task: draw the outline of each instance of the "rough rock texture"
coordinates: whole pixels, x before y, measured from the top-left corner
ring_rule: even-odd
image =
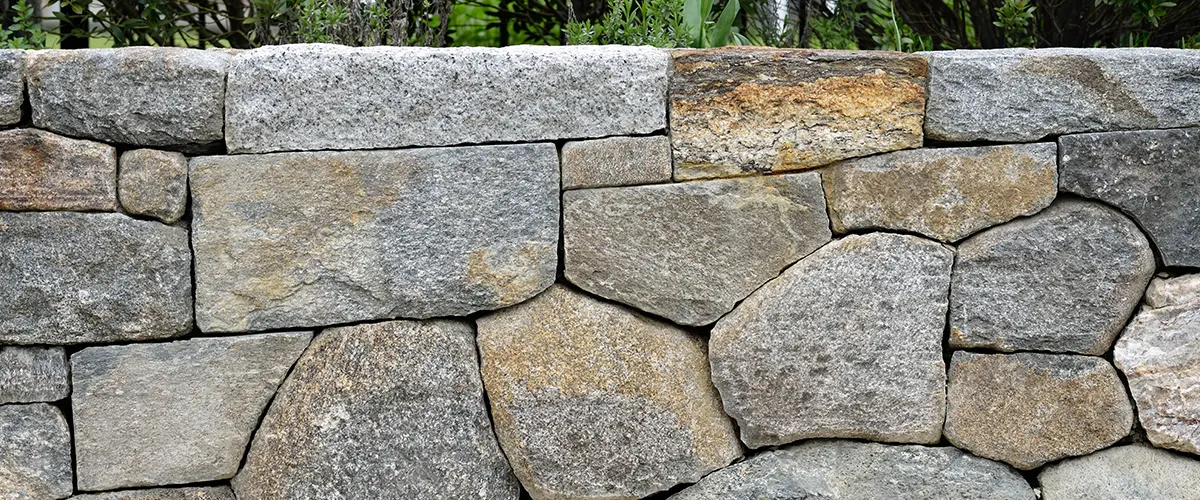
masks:
[[[1138,303],[1155,269],[1153,252],[1138,227],[1120,213],[1097,203],[1064,199],[1031,218],[1016,221],[982,232],[959,245],[952,286],[950,346],[957,348],[985,348],[1003,351],[1035,350],[1099,355],[1107,351]]]
[[[1109,446],[1129,433],[1133,422],[1133,410],[1123,385],[1112,366],[1099,357],[1030,353],[986,355],[959,351],[954,353],[948,375],[947,410],[944,434],[951,443],[978,456],[1006,462],[1022,470],[1033,469],[1045,463],[1067,457],[1087,454]]]
[[[674,155],[676,180],[720,177],[799,170],[831,163],[837,160],[921,146],[927,64],[921,56],[881,52],[842,52],[738,47],[722,49],[672,51],[674,67],[670,83],[670,125]]]
[[[185,212],[187,200],[187,187],[188,165],[187,159],[181,153],[144,149],[124,152],[120,158],[119,183],[119,198],[122,206],[128,213],[150,216],[169,224],[178,220]]]
[[[117,162],[115,148],[91,141],[71,139],[48,132],[32,129],[18,129],[0,132],[0,211],[38,210],[115,211],[117,207]]]
[[[270,46],[237,54],[230,71],[226,128],[228,149],[233,153],[325,149],[358,149],[493,142],[517,142],[646,133],[665,129],[668,56],[664,51],[649,47],[585,46],[428,49],[387,47],[354,48],[331,45]]]
[[[397,317],[459,316],[518,303],[542,291],[556,279],[559,209],[557,154],[551,143],[363,152],[325,152],[195,158],[192,162],[193,242],[196,257],[197,323],[203,331],[233,331],[312,326]]]
[[[1157,309],[1163,307],[1185,305],[1193,302],[1200,301],[1200,274],[1190,274],[1167,279],[1161,278],[1156,278],[1152,280],[1146,291],[1145,302],[1148,307]]]
[[[950,447],[901,446],[862,442],[817,440],[778,450],[765,452],[746,461],[711,474],[696,484],[671,497],[672,500],[789,499],[947,499],[981,499],[1034,500],[1034,492],[1020,475],[1005,465],[976,457]]]
[[[715,321],[756,288],[775,276],[784,268],[830,240],[830,231],[818,174],[810,173],[760,178],[710,181],[662,185],[568,191],[563,194],[564,218],[565,278],[588,291],[688,325],[703,325]]]
[[[944,411],[945,366],[942,355],[942,340],[953,252],[945,246],[913,236],[877,233],[864,236],[850,236],[826,245],[756,291],[714,327],[709,346],[714,384],[719,389],[726,412],[738,420],[742,441],[755,448],[817,437],[841,437],[893,442],[936,443],[940,437]]]
[[[73,480],[70,431],[67,423],[58,409],[48,404],[39,403],[27,405],[0,405],[0,492],[6,499],[27,500],[49,500],[69,497],[73,489]]]
[[[0,346],[0,403],[15,403],[46,402],[64,399],[70,394],[66,356],[63,347],[38,347]]]
[[[1194,77],[1200,72],[1200,52],[1151,48],[1116,49],[1029,49],[939,51],[929,53],[929,97],[924,131],[929,139],[965,142],[980,140],[1007,142],[1030,142],[1052,135],[1090,131],[1185,127],[1200,124],[1200,81]]]
[[[500,442],[518,477],[534,499],[640,498],[678,484],[692,482],[742,456],[730,418],[725,415],[710,380],[704,341],[670,324],[649,319],[620,306],[603,302],[558,284],[528,302],[478,319],[482,372]]]
[[[1128,445],[1108,449],[1083,457],[1068,460],[1049,466],[1038,475],[1044,500],[1088,500],[1173,499],[1194,498],[1200,489],[1200,462],[1183,456],[1141,445]]]
[[[667,136],[650,136],[646,137],[614,137],[591,140],[567,142],[562,149],[562,189],[568,189],[633,185],[670,182],[672,177],[671,151],[670,140]]]
[[[1057,195],[1057,146],[1053,143],[957,148],[922,149],[897,152],[844,162],[826,170],[822,173],[834,231],[840,233],[864,229],[887,229],[914,232],[947,242],[957,241],[983,229],[1023,216],[1031,215],[1050,205]]]
[[[0,50],[0,126],[6,126],[18,123],[22,117],[22,107],[24,100],[24,68],[23,51],[17,50]]]
[[[148,489],[77,495],[73,496],[71,500],[235,500],[231,489],[225,485],[216,487],[192,487]]]
[[[1200,198],[1196,195],[1200,180],[1200,128],[1193,129],[1085,134],[1061,137],[1059,141],[1061,150],[1061,190],[1099,199],[1117,207],[1134,218],[1154,242],[1167,266],[1200,266]]]
[[[0,213],[0,280],[0,343],[68,344],[90,342],[109,342],[173,337],[187,333],[192,327],[191,257],[186,230],[153,222],[135,220],[120,214],[42,213]]]
[[[143,146],[167,146],[179,148],[194,148],[222,140],[226,71],[231,56],[223,52],[161,47],[129,47],[117,49],[31,51],[26,56],[28,88],[34,126],[73,136],[93,138],[107,142]]]

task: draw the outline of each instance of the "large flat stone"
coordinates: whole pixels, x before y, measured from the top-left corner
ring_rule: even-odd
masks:
[[[22,500],[54,500],[70,497],[73,490],[73,478],[71,448],[71,434],[67,423],[60,411],[49,404],[39,403],[27,405],[0,405],[0,492],[7,498]]]
[[[211,487],[197,487],[163,488],[130,490],[90,494],[72,495],[71,500],[236,500],[231,489],[227,486],[213,486]]]
[[[22,107],[25,98],[24,67],[23,50],[0,50],[0,126],[6,126],[18,123],[22,117]]]
[[[186,213],[187,195],[188,160],[180,153],[147,149],[140,149],[125,152],[120,156],[119,185],[119,197],[121,205],[127,212],[138,215],[150,216],[169,224],[177,221]]]
[[[1090,500],[1173,499],[1194,498],[1200,489],[1200,462],[1183,456],[1141,445],[1128,445],[1103,450],[1087,456],[1063,461],[1046,467],[1038,476],[1043,498],[1047,500]]]
[[[618,137],[566,142],[562,148],[562,189],[622,186],[671,182],[672,172],[670,139],[665,136],[648,136],[644,137]]]
[[[940,437],[945,405],[945,367],[941,351],[953,251],[946,246],[914,236],[874,233],[864,236],[849,236],[824,246],[755,292],[713,327],[709,346],[714,384],[719,389],[726,412],[738,420],[742,441],[754,448],[819,437],[851,438],[893,442],[936,443]]]
[[[556,47],[518,46],[497,49],[473,47],[447,49],[380,47],[355,48],[330,45],[271,46],[237,54],[230,71],[226,121],[227,147],[234,153],[300,150],[393,148],[407,146],[536,141],[647,133],[666,128],[666,84],[669,61],[666,52],[651,47],[583,46]]]
[[[733,427],[711,383],[704,341],[673,325],[646,318],[626,308],[595,299],[558,284],[530,301],[477,320],[483,375],[499,440],[518,477],[535,500],[638,498],[694,481],[742,456]]]
[[[191,254],[185,229],[130,218],[120,214],[89,214],[62,212],[0,213],[0,288],[0,342],[24,344],[67,344],[127,341],[180,336],[190,331],[192,326]]]
[[[60,347],[42,347],[0,346],[0,404],[9,403],[49,402],[64,399],[70,395],[70,387],[65,350]]]
[[[0,131],[0,210],[18,211],[34,210],[117,211],[117,163],[115,147],[90,141],[71,139],[48,132],[32,129]]]
[[[203,331],[237,331],[316,326],[375,319],[457,316],[516,304],[542,291],[556,279],[559,203],[557,154],[551,143],[363,152],[323,152],[193,158],[190,178],[193,200],[193,244],[196,257],[197,323]]]

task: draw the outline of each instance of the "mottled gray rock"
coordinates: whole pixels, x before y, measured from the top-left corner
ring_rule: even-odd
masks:
[[[557,154],[551,143],[359,152],[323,152],[193,158],[190,180],[193,199],[193,244],[196,257],[196,321],[203,331],[238,331],[313,326],[397,317],[420,318],[463,315],[516,304],[546,289],[555,279],[557,264],[559,202]]]
[[[970,455],[951,447],[900,446],[848,441],[816,440],[780,450],[766,452],[707,476],[698,483],[671,497],[672,500],[789,499],[894,499],[899,500],[958,499],[1034,500],[1034,492],[1018,473],[1005,465]]]
[[[143,146],[163,146],[192,149],[222,140],[226,70],[231,56],[220,52],[166,47],[129,47],[116,49],[32,51],[25,56],[28,88],[34,126],[73,136],[93,138],[107,142]]]
[[[1098,355],[1106,352],[1135,308],[1156,267],[1151,247],[1135,224],[1116,211],[1094,202],[1064,199],[1031,218],[1015,221],[983,232],[959,244],[952,285],[950,346],[957,348],[986,348],[1008,352],[1027,350],[1080,353]]]
[[[186,229],[136,220],[120,214],[87,214],[63,212],[35,213],[0,213],[0,291],[0,342],[26,344],[65,344],[141,340],[179,336],[190,331],[192,324],[191,257]]]
[[[1087,454],[1111,445],[1129,433],[1133,422],[1133,408],[1115,369],[1103,359],[1089,356],[1029,353],[985,355],[958,351],[953,354],[948,376],[945,436],[954,445],[982,457],[1003,461],[1023,470],[1029,470],[1062,458]]]
[[[1110,203],[1133,217],[1156,245],[1166,266],[1200,266],[1200,204],[1197,188],[1200,184],[1200,128],[1193,129],[1085,134],[1061,137],[1061,190]],[[1192,102],[1200,102],[1199,96]]]
[[[25,96],[23,51],[17,50],[0,50],[0,126],[14,125],[22,119],[22,107]]]
[[[239,53],[230,68],[226,127],[228,150],[236,153],[299,150],[392,148],[406,146],[532,141],[647,133],[666,128],[667,52],[650,47],[586,46],[552,47],[526,46],[487,48],[346,47],[331,45],[272,46]]]
[[[1033,50],[1023,49],[939,51],[930,53],[929,96],[924,132],[929,139],[966,142],[980,140],[1007,142],[1027,142],[1058,134],[1112,130],[1182,127],[1200,125],[1200,108],[1194,105],[1200,98],[1200,54],[1196,51],[1150,48],[1128,49],[1095,49],[1058,48]]]
[[[600,139],[567,142],[563,147],[561,156],[562,188],[567,189],[620,186],[671,182],[672,173],[670,139],[664,135],[644,137],[612,137]]]
[[[936,443],[940,437],[944,411],[945,367],[941,350],[953,253],[948,247],[914,236],[874,233],[864,236],[849,236],[826,245],[759,289],[717,323],[712,332],[709,346],[714,384],[720,391],[725,410],[739,422],[742,441],[755,448],[817,437],[853,438],[892,442]]]
[[[0,132],[0,210],[38,210],[115,211],[117,207],[117,165],[115,148],[91,141],[71,139],[36,129],[18,129]]]
[[[183,216],[186,208],[188,164],[187,160],[181,153],[144,149],[124,152],[120,158],[119,183],[119,197],[121,205],[129,213],[153,217],[169,224],[173,223]]]
[[[198,338],[167,343],[151,343],[86,348],[71,356],[73,391],[71,398],[74,425],[79,489],[90,491],[211,481],[233,477],[258,422],[273,394],[311,339],[309,331],[216,338]]]
[[[1108,449],[1086,456],[1068,460],[1047,467],[1037,476],[1042,490],[1042,497],[1046,500],[1145,500],[1194,498],[1200,489],[1200,462],[1165,451],[1141,445],[1128,445]]]
[[[807,173],[748,179],[721,180],[675,184],[568,191],[563,194],[564,218],[565,278],[587,291],[687,325],[702,325],[714,322],[755,289],[778,274],[784,268],[830,240],[830,231],[818,173]]]
[[[6,499],[23,500],[49,500],[69,497],[73,490],[73,479],[71,449],[71,437],[67,422],[57,408],[45,403],[26,405],[0,405],[0,492]]]
[[[318,335],[280,389],[256,434],[244,466],[231,483],[238,498],[250,500],[309,500],[333,498],[391,500],[431,498],[517,499],[518,485],[494,437],[485,406],[473,330],[469,324],[456,321],[436,320],[432,321],[396,321],[327,329]]]
[[[0,403],[23,403],[56,401],[69,397],[70,389],[65,351],[60,347],[38,347],[0,346]]]
[[[145,489],[78,495],[73,496],[71,500],[235,500],[232,490],[226,486],[219,486],[215,487],[192,487]]]
[[[531,300],[477,320],[483,375],[499,440],[518,477],[534,499],[589,499],[640,498],[682,483],[690,483],[742,456],[731,421],[722,411],[720,401],[711,383],[704,341],[675,326],[641,316],[627,308],[595,299],[558,284]]]

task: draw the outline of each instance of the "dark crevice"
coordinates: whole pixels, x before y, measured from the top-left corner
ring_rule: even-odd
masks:
[[[159,489],[194,488],[228,487],[230,484],[228,480],[215,480],[208,481],[178,484],[159,485],[134,487],[127,487],[114,490],[102,490],[84,491],[76,490],[76,494],[120,493],[121,492],[133,492]]]
[[[447,148],[453,148],[483,146],[512,146],[546,144],[560,145],[570,142],[600,139],[615,137],[649,137],[665,135],[665,129],[658,129],[648,133],[630,133],[600,136],[563,138],[551,138],[524,140],[506,140],[466,142],[447,144],[408,145],[392,146],[359,147],[346,149],[326,148],[302,149],[290,149],[248,152],[230,152],[223,142],[218,144],[224,147],[223,151],[207,154],[236,156],[293,153],[316,153],[385,151],[402,151]]]
[[[286,384],[300,362],[308,352],[312,345],[316,335],[314,335],[298,357],[292,363],[285,374],[277,385],[258,416],[254,425],[243,448],[242,456],[238,466],[235,470],[235,475],[241,472],[246,465],[251,447],[259,430],[261,429],[266,417],[279,394],[284,384]]]
[[[481,400],[484,410],[484,414],[488,421],[489,427],[493,440],[502,457],[508,465],[511,473],[517,485],[522,498],[528,497],[528,493],[520,479],[515,473],[515,468],[498,435],[492,406],[487,387],[484,382],[483,367],[484,354],[478,340],[478,326],[475,321],[471,321],[470,326],[474,335],[475,353],[475,364],[479,377],[481,392]]]
[[[70,451],[72,478],[72,485],[73,491],[77,493],[79,489],[78,459],[76,454],[75,437],[76,436],[75,425],[70,394],[67,398],[47,403],[59,409],[67,425],[70,447]],[[68,357],[67,367],[68,377],[68,381],[70,381],[70,365]]]

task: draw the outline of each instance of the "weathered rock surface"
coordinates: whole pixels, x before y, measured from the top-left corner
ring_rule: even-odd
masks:
[[[26,344],[65,344],[165,338],[182,335],[190,331],[192,323],[191,257],[186,230],[153,222],[135,220],[120,214],[43,213],[0,213],[0,291],[0,342]]]
[[[245,465],[232,482],[237,498],[268,500],[305,500],[335,497],[373,499],[456,498],[517,499],[518,486],[492,432],[485,406],[473,331],[469,324],[445,320],[395,321],[327,329],[319,334],[281,387],[254,438]]]
[[[1200,125],[1200,109],[1194,105],[1200,98],[1200,82],[1194,76],[1200,72],[1200,55],[1194,51],[1151,48],[1111,50],[1100,49],[1059,48],[1031,50],[1026,49],[941,51],[929,53],[929,97],[924,131],[929,139],[965,142],[980,140],[1007,142],[1030,142],[1052,135],[1093,131],[1183,127]]]
[[[1156,309],[1164,307],[1185,305],[1200,301],[1200,274],[1189,274],[1166,279],[1160,277],[1152,280],[1146,291],[1145,302],[1148,307]]]
[[[122,206],[129,213],[153,217],[169,224],[173,223],[183,216],[186,208],[188,165],[187,159],[181,153],[144,149],[124,152],[120,158],[119,183],[119,198]]]
[[[24,66],[23,51],[17,50],[0,50],[0,126],[4,126],[16,124],[21,120],[25,89],[24,82]]]
[[[1141,445],[1128,445],[1108,449],[1086,456],[1068,460],[1047,467],[1037,476],[1042,490],[1042,497],[1046,500],[1116,500],[1139,499],[1178,499],[1195,497],[1200,488],[1200,462],[1165,451]]]
[[[742,48],[672,51],[674,67],[670,82],[670,121],[676,180],[722,177],[806,169],[854,157],[921,146],[927,64],[921,56],[881,52],[851,52]]]
[[[91,141],[71,139],[40,130],[28,129],[0,131],[0,210],[72,210],[115,211],[117,207],[117,165],[115,148]]]
[[[1061,137],[1059,142],[1062,153],[1061,170],[1061,190],[1104,201],[1119,208],[1136,220],[1156,245],[1166,266],[1200,266],[1200,198],[1196,195],[1200,181],[1200,128],[1193,129],[1085,134]],[[1200,89],[1196,98],[1200,99]]]
[[[672,171],[670,139],[664,135],[643,137],[614,137],[590,140],[567,142],[562,149],[562,188],[567,189],[620,186],[671,182]]]
[[[550,143],[362,152],[324,152],[196,158],[192,160],[190,180],[193,198],[193,244],[196,257],[197,323],[203,331],[236,331],[315,326],[383,318],[457,316],[516,304],[544,290],[556,279],[559,209],[559,176],[556,150]]]
[[[226,127],[228,149],[234,153],[326,149],[361,149],[496,142],[519,142],[647,133],[665,128],[668,57],[664,51],[650,47],[582,46],[560,47],[518,46],[497,49],[473,47],[446,49],[380,47],[356,48],[329,45],[270,46],[237,54],[230,70]]]
[[[784,268],[831,239],[818,173],[805,173],[764,178],[723,180],[662,185],[582,190],[563,192],[565,265],[565,277],[583,289],[686,325],[703,325],[715,321],[756,288],[777,275]]]
[[[818,437],[841,437],[893,442],[936,443],[940,437],[945,405],[945,367],[942,355],[942,341],[953,252],[945,246],[913,236],[877,233],[864,236],[850,236],[826,245],[756,291],[714,327],[709,346],[714,384],[720,391],[725,410],[739,422],[742,441],[754,448]]]
[[[709,475],[696,484],[671,497],[672,500],[791,499],[819,498],[824,499],[905,499],[960,498],[1034,500],[1034,492],[1019,474],[1005,465],[970,455],[951,447],[902,446],[848,441],[817,440],[774,451],[769,451]]]
[[[950,242],[957,241],[983,229],[1040,211],[1055,199],[1058,190],[1057,167],[1057,146],[1052,143],[961,148],[918,149],[847,161],[825,170],[822,175],[830,210],[833,230],[838,233],[864,229],[903,230]]]
[[[40,500],[62,499],[70,496],[73,490],[73,479],[71,449],[71,437],[67,422],[57,408],[44,403],[25,405],[0,405],[0,490],[6,498]]]
[[[640,498],[682,483],[692,482],[742,456],[731,421],[722,411],[719,399],[710,380],[704,341],[672,325],[641,316],[621,306],[603,302],[558,284],[530,301],[478,319],[478,327],[483,376],[501,444],[518,477],[534,499]]]
[[[63,347],[40,347],[0,346],[0,403],[16,403],[47,402],[65,399],[70,393],[66,356]]]
[[[235,500],[231,489],[225,485],[217,487],[193,487],[146,489],[76,495],[70,498],[74,500]]]
[[[1062,200],[1033,217],[1019,220],[982,232],[959,245],[952,286],[950,346],[957,348],[985,348],[1003,351],[1035,350],[1099,355],[1106,352],[1133,311],[1155,270],[1153,251],[1137,226],[1118,212],[1097,203],[1075,200]]]
[[[954,353],[948,375],[947,412],[944,434],[951,443],[978,456],[1006,462],[1022,470],[1033,469],[1045,463],[1067,457],[1087,454],[1109,446],[1129,433],[1133,422],[1133,409],[1115,369],[1103,359],[1087,356],[1031,353],[985,355],[959,351]]]

